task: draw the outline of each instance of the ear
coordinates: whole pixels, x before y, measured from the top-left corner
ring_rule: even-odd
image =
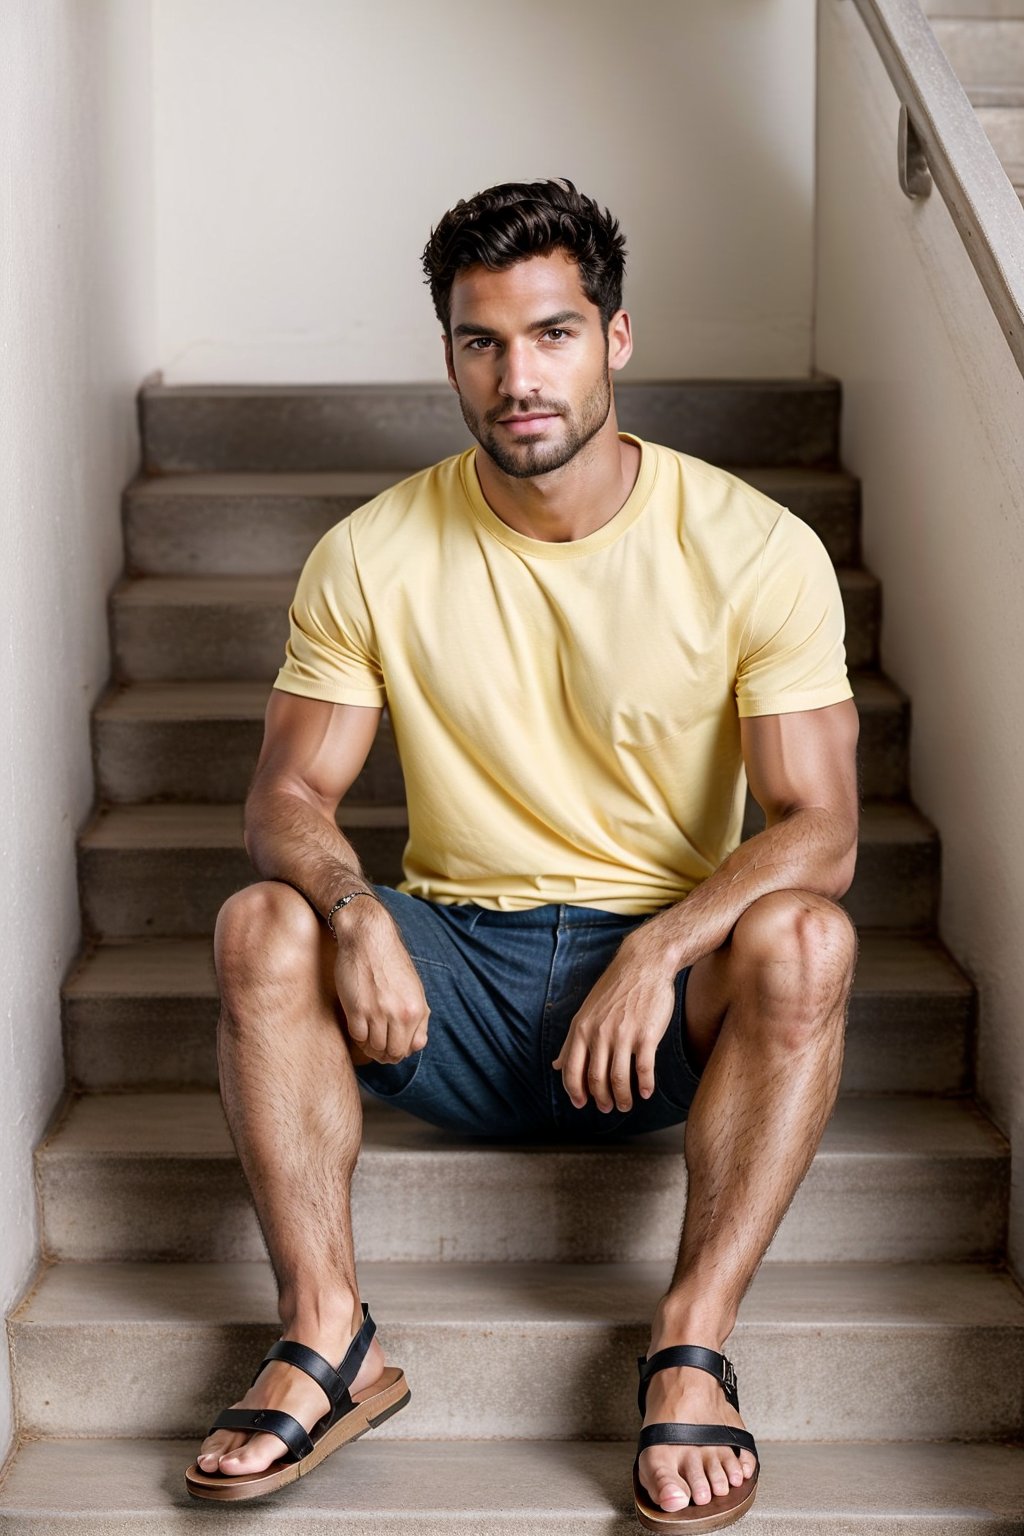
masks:
[[[608,329],[608,366],[610,370],[620,370],[627,364],[632,354],[633,347],[630,316],[624,309],[620,309],[611,318]]]
[[[452,344],[450,335],[446,332],[442,332],[442,336],[448,381],[455,392],[460,393],[454,369]]]

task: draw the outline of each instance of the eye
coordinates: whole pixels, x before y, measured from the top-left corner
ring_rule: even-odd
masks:
[[[559,327],[553,327],[544,334],[548,338],[557,341],[568,339],[570,333]]]
[[[485,337],[477,337],[469,341],[467,345],[467,350],[473,350],[480,351],[488,349],[494,345],[493,338]]]

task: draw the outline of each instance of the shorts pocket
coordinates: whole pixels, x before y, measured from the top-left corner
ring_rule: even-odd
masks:
[[[427,1046],[396,1063],[386,1063],[368,1062],[355,1067],[357,1080],[376,1096],[392,1102],[410,1088],[419,1070]]]

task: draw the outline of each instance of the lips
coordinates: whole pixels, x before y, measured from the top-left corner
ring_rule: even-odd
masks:
[[[526,434],[544,424],[559,419],[555,413],[543,412],[545,413],[533,413],[528,415],[500,418],[498,424],[515,434]]]

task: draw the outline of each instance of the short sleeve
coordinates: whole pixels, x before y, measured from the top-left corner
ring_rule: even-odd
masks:
[[[780,515],[766,539],[752,612],[738,664],[735,690],[740,718],[817,709],[853,697],[845,662],[845,617],[838,581],[828,553],[813,530],[787,510]]]
[[[383,707],[387,700],[373,625],[360,583],[350,527],[348,519],[328,532],[311,552],[301,575],[289,613],[290,631],[285,660],[274,684],[279,690],[329,702]]]

